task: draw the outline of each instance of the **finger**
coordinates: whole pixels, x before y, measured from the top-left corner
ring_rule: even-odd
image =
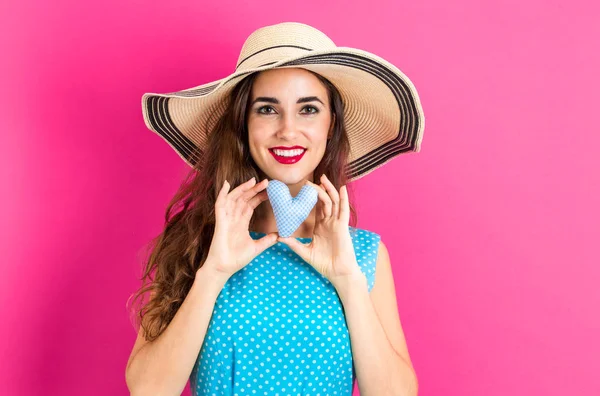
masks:
[[[346,185],[343,185],[340,190],[341,194],[340,195],[340,214],[339,218],[345,225],[349,224],[350,211],[349,206],[349,201],[347,189]]]
[[[256,182],[256,178],[254,177],[249,180],[244,183],[243,183],[238,186],[233,190],[229,194],[230,199],[235,200],[236,200],[245,192],[250,189],[254,186]]]
[[[240,199],[237,199],[234,204],[234,213],[233,217],[234,221],[236,221],[242,217],[242,214],[247,206],[247,204],[244,200]]]
[[[330,217],[331,215],[331,208],[332,204],[331,199],[326,191],[322,185],[317,185],[307,180],[307,184],[308,183],[315,187],[318,193],[318,197],[319,199],[322,203],[323,207],[322,206],[322,211],[324,218]]]
[[[336,220],[339,216],[339,209],[340,205],[339,203],[340,199],[339,194],[335,187],[327,177],[324,173],[321,178],[324,187],[328,193],[330,197],[332,202],[332,207],[331,214]]]
[[[255,247],[255,256],[259,255],[261,253],[268,248],[274,245],[274,244],[278,242],[278,234],[275,232],[266,235],[261,238],[254,241]]]
[[[309,249],[310,242],[307,244],[302,243],[295,238],[287,237],[279,237],[278,240],[284,243],[289,246],[291,250],[295,252],[299,256],[308,263],[310,264],[310,247]]]
[[[263,202],[268,199],[268,195],[266,191],[263,191],[257,194],[249,200],[247,201],[249,206],[254,210],[258,206]]]
[[[268,198],[267,192],[263,190],[268,184],[268,179],[265,179],[244,193],[236,202],[243,203],[243,209],[241,213],[241,218],[245,225],[249,224],[251,218],[255,208]]]
[[[325,217],[325,215],[324,206],[325,206],[321,200],[319,200],[317,201],[316,210],[316,216],[318,221],[322,221]]]
[[[327,214],[326,200],[320,199],[319,200],[321,215],[321,219],[323,220],[328,217]],[[321,183],[319,186],[319,187],[323,189],[324,191],[324,189]]]
[[[246,182],[241,184],[231,191],[227,196],[227,201],[226,206],[228,214],[234,214],[236,207],[236,202],[240,195],[244,192],[249,189],[253,186],[255,182],[255,178],[254,177]]]
[[[230,186],[226,179],[217,196],[216,203],[215,201],[216,212],[222,213],[226,206],[226,197]]]
[[[264,190],[268,185],[268,179],[265,179],[260,182],[248,190],[244,192],[240,198],[246,201],[247,201],[251,200],[254,196]]]
[[[248,226],[249,224],[255,209],[259,205],[264,201],[268,199],[267,191],[263,191],[255,196],[249,201],[245,203],[244,209],[242,213],[242,219],[244,226]],[[241,199],[237,201],[242,201]]]
[[[323,202],[323,209],[324,217],[327,218],[331,217],[332,215],[333,204],[331,198],[327,192],[323,184],[321,184],[321,188],[323,192],[322,196]]]

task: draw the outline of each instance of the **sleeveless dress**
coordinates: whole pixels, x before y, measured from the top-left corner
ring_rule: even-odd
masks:
[[[350,338],[342,304],[333,285],[286,245],[281,242],[277,242],[228,279],[217,299],[203,344],[190,376],[190,388],[192,395],[216,395],[220,396],[247,395],[351,395],[356,375],[352,357]],[[357,261],[367,280],[368,292],[372,289],[375,279],[375,268],[380,236],[373,232],[349,226]],[[249,231],[252,239],[259,239],[266,234]],[[295,238],[304,243],[309,243],[312,238]]]

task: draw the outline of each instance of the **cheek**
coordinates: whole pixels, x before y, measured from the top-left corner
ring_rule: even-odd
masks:
[[[270,128],[268,123],[258,118],[250,118],[247,122],[248,135],[249,139],[255,143],[259,143],[269,134]]]
[[[329,124],[324,122],[323,124],[314,129],[312,134],[310,138],[312,143],[314,147],[318,147],[320,151],[324,151],[327,143],[328,132]]]
[[[331,125],[331,117],[327,117],[322,120],[322,122],[319,126],[319,139],[326,141],[329,131],[332,126]]]
[[[249,128],[248,135],[248,144],[251,155],[256,158],[256,157],[264,147],[265,141],[265,135],[260,133],[260,130],[254,129]]]

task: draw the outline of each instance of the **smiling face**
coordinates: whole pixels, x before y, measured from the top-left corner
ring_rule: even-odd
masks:
[[[250,96],[247,120],[249,149],[252,157],[262,172],[270,179],[280,180],[289,186],[304,184],[304,180],[313,181],[313,172],[324,155],[328,136],[331,132],[332,118],[327,89],[316,76],[306,70],[297,68],[284,68],[264,71],[257,76],[253,84]]]

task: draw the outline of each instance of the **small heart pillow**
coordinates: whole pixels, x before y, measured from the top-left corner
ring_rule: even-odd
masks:
[[[316,189],[308,184],[303,186],[297,196],[292,198],[288,186],[283,182],[276,180],[270,180],[267,187],[267,192],[275,217],[279,235],[282,237],[290,237],[306,219],[317,202],[318,198],[318,193]]]

